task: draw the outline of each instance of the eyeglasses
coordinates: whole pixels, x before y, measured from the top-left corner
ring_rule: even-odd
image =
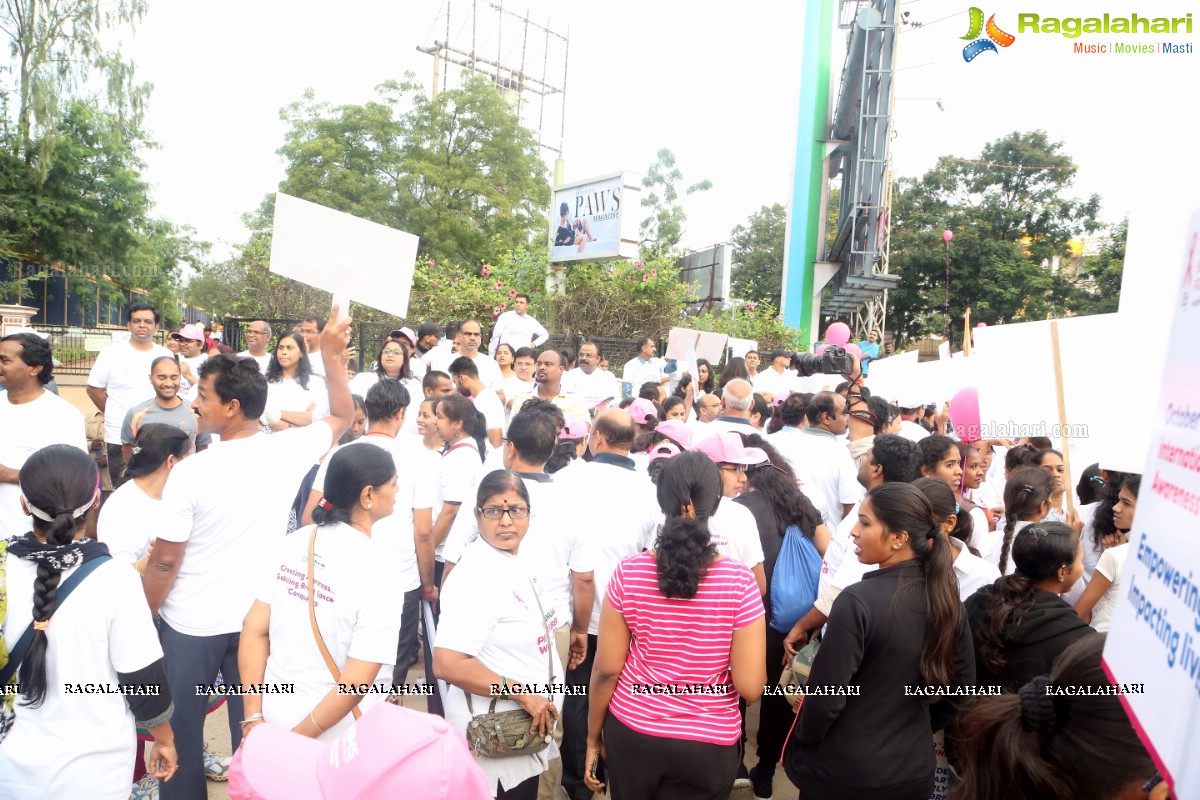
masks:
[[[384,349],[382,352],[383,355],[403,356],[405,351],[396,349]]]
[[[747,465],[723,464],[719,467],[721,471],[731,473],[746,473],[749,468]]]
[[[501,519],[503,515],[507,513],[512,520],[522,520],[529,517],[531,509],[528,507],[488,507],[477,509],[481,516],[490,519],[497,520]]]
[[[263,330],[248,329],[246,332],[247,335],[267,335],[267,332]]]

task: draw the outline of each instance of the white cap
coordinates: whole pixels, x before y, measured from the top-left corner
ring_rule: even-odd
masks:
[[[23,334],[31,334],[36,336],[45,341],[49,341],[50,334],[36,330],[30,327],[23,327],[15,329],[9,331],[8,335]]]

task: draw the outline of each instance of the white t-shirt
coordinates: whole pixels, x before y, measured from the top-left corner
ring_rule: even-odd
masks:
[[[161,345],[155,344],[148,350],[143,352],[134,348],[129,341],[115,343],[100,352],[88,376],[87,386],[106,389],[107,397],[105,412],[105,442],[113,444],[121,444],[121,426],[128,409],[155,396],[150,379],[151,363],[160,356],[175,357],[172,353]]]
[[[1083,575],[1076,582],[1069,591],[1060,595],[1065,601],[1074,606],[1085,590],[1095,571],[1100,557],[1105,551],[1103,544],[1097,545],[1094,540],[1094,529],[1095,513],[1099,506],[1098,502],[1075,507],[1076,512],[1083,525],[1080,536],[1083,550]]]
[[[492,388],[499,387],[503,380],[499,365],[493,358],[481,352],[477,352],[472,360],[478,371],[480,381],[486,386]],[[434,370],[449,374],[449,367],[452,362],[465,354],[452,352],[448,349],[439,352],[439,348],[435,348],[430,354],[430,368]]]
[[[961,546],[953,562],[953,569],[958,582],[960,598],[963,602],[980,588],[993,584],[1001,576],[995,565],[978,556],[971,553],[968,548],[955,540]]]
[[[477,410],[483,415],[485,422],[485,428],[489,431],[493,429],[503,430],[505,426],[505,410],[495,390],[490,388],[485,388],[472,400]]]
[[[594,550],[594,574],[595,598],[588,632],[597,635],[601,609],[611,575],[623,559],[641,552],[643,543],[655,539],[662,517],[654,487],[642,471],[615,463],[576,460],[568,470],[558,472],[555,477],[563,492],[563,500],[566,507],[577,510],[571,524],[579,529],[582,536],[589,540]],[[598,498],[608,498],[603,513],[577,513],[581,509],[594,508]]]
[[[182,460],[173,470],[164,490],[163,509],[154,532],[160,541],[187,542],[185,554],[173,585],[159,612],[163,620],[177,631],[194,637],[239,632],[256,590],[255,574],[265,548],[275,545],[286,532],[291,509],[301,482],[311,468],[332,445],[332,433],[329,424],[321,422],[267,436],[261,433],[228,441]]]
[[[323,379],[310,375],[307,390],[294,378],[282,378],[277,382],[267,383],[268,391],[267,408],[283,412],[304,412],[308,410],[309,405],[315,405],[312,415],[312,421],[315,422],[328,415],[328,393]]]
[[[373,523],[371,542],[384,554],[378,557],[385,565],[388,582],[406,592],[421,586],[415,550],[413,509],[432,509],[436,492],[436,471],[416,468],[420,462],[416,449],[424,449],[419,441],[403,440],[368,434],[353,442],[333,449],[322,462],[312,484],[312,490],[323,494],[329,465],[334,454],[341,450],[364,444],[374,445],[387,451],[392,455],[397,471],[397,492],[393,514]]]
[[[784,427],[778,432],[767,436],[768,440],[789,462],[800,479],[821,492],[830,515],[831,524],[837,526],[843,518],[843,504],[855,504],[865,496],[865,491],[858,481],[857,470],[846,445],[839,439],[822,431]]]
[[[97,519],[97,539],[107,545],[113,558],[133,563],[147,554],[148,543],[155,535],[155,523],[162,511],[162,501],[147,495],[132,478],[115,490],[102,506]]]
[[[861,504],[860,500],[836,527],[835,534],[831,536],[824,556],[818,584],[818,596],[824,593],[832,578],[838,571],[847,554],[852,548],[852,539],[851,534],[858,520],[859,511]]]
[[[189,404],[195,400],[198,392],[199,371],[202,365],[208,360],[209,356],[205,352],[189,358],[180,356],[181,373],[180,384],[178,395]],[[182,366],[186,362],[196,380],[195,384],[182,375]]]
[[[1105,550],[1099,559],[1095,572],[1109,580],[1111,584],[1094,606],[1090,624],[1096,631],[1104,633],[1110,629],[1112,617],[1121,594],[1121,576],[1129,551],[1130,544],[1124,543]]]
[[[8,391],[0,392],[0,465],[19,470],[33,453],[47,446],[66,443],[88,453],[85,422],[82,414],[69,402],[50,392],[44,390],[37,398],[27,403],[11,404]],[[20,501],[21,493],[19,483],[0,483],[0,538],[22,534],[32,529],[31,518],[22,511]]]
[[[563,683],[563,668],[541,613],[526,560],[492,548],[484,539],[477,539],[467,547],[461,561],[447,578],[440,598],[441,614],[434,646],[473,656],[485,666],[513,682],[544,687],[551,673],[555,684]],[[538,754],[505,758],[476,757],[476,762],[484,771],[493,787],[498,780],[505,790],[547,770],[549,761],[558,755],[558,747],[553,742]],[[463,690],[452,687],[446,700],[446,719],[454,730],[464,730],[471,716]],[[487,712],[493,697],[473,696],[472,703],[475,716]],[[498,712],[520,708],[513,700],[499,699],[495,707]],[[552,698],[557,709],[561,711],[563,695],[556,692]]]
[[[597,368],[589,375],[578,367],[565,373],[561,383],[561,391],[565,394],[576,394],[589,410],[595,408],[600,402],[610,398],[613,404],[621,400],[621,386],[612,373]],[[534,391],[530,388],[525,391]]]
[[[663,360],[656,357],[643,361],[638,355],[625,364],[622,375],[622,383],[631,384],[631,396],[637,397],[641,386],[645,383],[650,382],[659,383],[663,375],[663,370],[666,366]]]
[[[459,504],[460,508],[457,517],[470,512],[475,500],[474,490],[478,484],[483,466],[477,446],[474,440],[467,438],[459,442],[442,457],[438,467],[438,484],[433,513],[435,524],[445,504]],[[436,547],[436,561],[443,561],[443,553],[445,542]]]
[[[724,497],[719,505],[717,511],[709,519],[708,524],[711,540],[719,555],[738,561],[751,569],[765,560],[756,522],[752,512],[744,506],[734,502],[734,498]],[[640,549],[654,549],[664,520],[660,511],[658,524],[650,537],[642,540]]]
[[[898,435],[917,443],[931,434],[925,428],[914,422],[906,420],[901,420],[899,427]]]
[[[325,373],[326,375],[323,357],[319,349],[310,353],[306,353],[306,357],[309,362],[311,374],[324,379]]]
[[[521,315],[514,311],[505,311],[496,320],[488,350],[493,356],[499,344],[508,344],[515,350],[525,347],[538,347],[548,338],[549,334],[542,324],[528,313]]]
[[[365,400],[370,389],[378,383],[380,379],[377,373],[373,370],[359,372],[349,383],[350,392]],[[405,387],[409,394],[409,404],[406,408],[406,421],[410,415],[415,421],[416,411],[423,398],[423,392],[420,379],[414,378],[400,379],[400,383]]]
[[[786,369],[781,373],[776,372],[771,366],[758,372],[752,382],[753,390],[758,393],[770,393],[776,401],[786,398],[792,391],[797,376],[790,370]]]
[[[245,357],[253,358],[259,366],[261,372],[265,375],[270,362],[271,356],[269,352],[261,356],[255,356],[247,350],[237,354],[238,358]]]
[[[314,552],[315,614],[324,644],[338,667],[344,667],[347,657],[382,665],[374,683],[389,686],[398,645],[402,604],[386,592],[393,580],[379,558],[374,537],[341,523],[318,528]],[[277,542],[268,569],[259,576],[255,598],[271,606],[269,632],[270,650],[263,679],[265,683],[294,683],[294,694],[275,693],[263,695],[263,716],[272,723],[290,729],[304,720],[335,683],[315,640],[309,616],[307,582],[309,540],[315,526],[306,526]],[[352,727],[354,715],[348,714],[317,738],[328,743]],[[365,696],[359,707],[364,711],[387,697],[379,692]]]
[[[138,574],[130,565],[115,558],[97,567],[56,611],[48,628],[47,691],[41,708],[25,708],[17,697],[14,726],[0,747],[0,798],[84,798],[102,800],[125,800],[129,794],[136,749],[135,720],[122,694],[66,693],[65,685],[92,684],[118,685],[118,673],[136,673],[164,657]],[[35,563],[6,555],[8,607],[3,636],[10,652],[32,620],[32,601],[36,571]],[[62,572],[64,583],[77,567]]]

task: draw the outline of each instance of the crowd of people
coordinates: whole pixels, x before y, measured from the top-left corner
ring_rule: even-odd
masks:
[[[479,320],[396,328],[360,370],[347,319],[308,317],[292,332],[250,322],[240,354],[188,324],[156,344],[161,316],[148,304],[127,309],[128,339],[99,353],[86,392],[103,417],[103,449],[90,448],[81,412],[44,388],[54,377],[51,345],[30,332],[0,338],[0,724],[0,797],[205,798],[207,780],[229,780],[230,797],[283,797],[301,781],[320,781],[323,798],[370,780],[392,796],[582,800],[601,790],[620,800],[725,798],[742,785],[756,797],[964,799],[1169,797],[1115,696],[1053,696],[1048,686],[1108,686],[1099,662],[1127,554],[1141,476],[1088,468],[1071,498],[1063,456],[1043,439],[962,442],[927,397],[882,398],[872,393],[863,364],[884,355],[875,330],[849,373],[802,380],[784,349],[712,362],[660,359],[651,336],[617,375],[594,339],[573,352],[541,347],[549,336],[520,294],[488,339]],[[204,740],[206,714],[224,704],[234,756],[211,754]],[[780,690],[804,668],[802,697]],[[402,707],[421,694],[427,714]],[[755,764],[744,746],[755,735]]]

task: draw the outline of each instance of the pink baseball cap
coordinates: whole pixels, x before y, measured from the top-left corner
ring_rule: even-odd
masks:
[[[493,796],[486,777],[471,755],[464,738],[440,717],[382,702],[362,715],[353,727],[330,744],[305,737],[269,723],[258,725],[245,739],[230,768],[228,788],[232,800],[381,800],[408,796],[434,800],[490,800]]]
[[[402,336],[410,342],[413,346],[417,346],[417,337],[414,331],[407,326],[390,332],[389,336],[393,338],[397,337],[397,335]]]
[[[202,328],[195,324],[188,324],[181,327],[179,331],[170,334],[170,338],[180,340],[204,341],[205,337]]]
[[[681,452],[680,448],[671,442],[661,442],[651,447],[649,451],[649,464],[661,459],[668,459]]]
[[[664,435],[683,448],[689,448],[692,442],[693,430],[680,420],[674,419],[669,419],[660,423],[656,428],[656,432]]]
[[[757,465],[766,462],[768,458],[766,452],[759,448],[748,448],[743,445],[739,434],[728,431],[723,431],[704,437],[690,449],[706,455],[717,464],[726,463],[741,465]]]
[[[558,437],[560,441],[577,441],[588,437],[590,430],[590,424],[587,420],[576,417],[567,417],[565,421],[564,426]]]
[[[644,398],[637,398],[626,409],[635,423],[639,425],[647,425],[649,420],[658,418],[658,411],[654,403]]]

